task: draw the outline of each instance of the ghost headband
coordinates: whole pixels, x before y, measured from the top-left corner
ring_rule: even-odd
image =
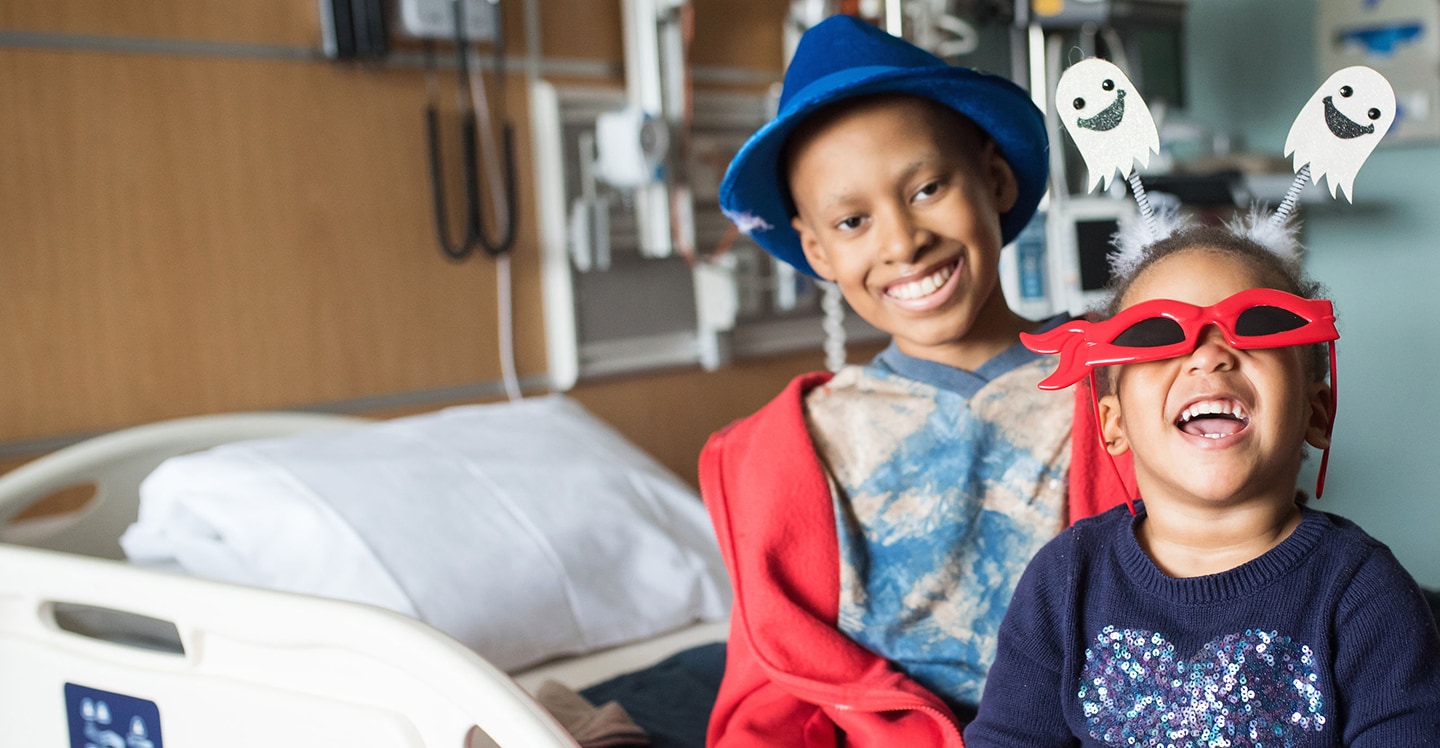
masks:
[[[1317,184],[1323,175],[1334,198],[1340,193],[1353,202],[1353,182],[1358,171],[1394,123],[1397,109],[1393,89],[1385,77],[1369,67],[1353,66],[1335,72],[1314,93],[1295,118],[1285,144],[1285,154],[1292,157],[1296,176],[1278,208],[1270,215],[1257,208],[1229,225],[1231,232],[1254,241],[1287,260],[1297,260],[1300,251],[1291,215],[1306,181]],[[1115,64],[1099,59],[1086,59],[1068,68],[1056,85],[1056,108],[1062,123],[1083,156],[1089,172],[1089,190],[1103,182],[1107,188],[1117,173],[1130,184],[1143,221],[1117,234],[1111,264],[1117,276],[1127,275],[1138,265],[1148,247],[1187,225],[1178,215],[1154,212],[1134,165],[1147,166],[1151,152],[1159,153],[1158,133],[1149,110],[1131,82]]]

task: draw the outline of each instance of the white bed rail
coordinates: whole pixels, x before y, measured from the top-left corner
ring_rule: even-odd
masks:
[[[181,418],[128,428],[82,441],[14,469],[0,477],[0,542],[31,546],[114,559],[124,558],[117,539],[137,517],[140,482],[166,458],[237,441],[282,436],[300,432],[362,424],[367,419],[333,414],[290,412],[254,412],[210,415]],[[87,484],[94,485],[95,495],[79,512],[12,523],[13,517],[35,503],[59,491]]]
[[[154,704],[160,725],[140,727],[137,741],[124,725],[111,726],[108,745],[133,747],[158,737],[170,748],[314,747],[321,746],[574,748],[577,744],[518,684],[470,650],[416,620],[375,607],[200,580],[47,550],[0,545],[0,743],[18,746],[66,746],[80,718],[66,684]],[[59,614],[76,610],[92,613],[108,611],[173,633],[174,647],[150,640],[136,647],[103,626],[84,631]],[[87,721],[84,728],[104,732]]]

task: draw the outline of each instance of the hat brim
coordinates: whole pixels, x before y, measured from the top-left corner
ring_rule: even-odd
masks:
[[[1028,223],[1046,189],[1048,170],[1048,140],[1042,116],[1025,91],[1005,78],[960,67],[927,68],[862,67],[850,69],[813,81],[774,119],[757,131],[743,146],[732,161],[720,186],[720,203],[727,216],[767,251],[812,277],[817,277],[802,251],[799,236],[791,224],[793,205],[781,163],[785,142],[796,127],[815,111],[842,100],[877,94],[908,94],[933,100],[964,115],[995,141],[1017,179],[1018,195],[1014,206],[1000,216],[1002,241],[1008,244]]]

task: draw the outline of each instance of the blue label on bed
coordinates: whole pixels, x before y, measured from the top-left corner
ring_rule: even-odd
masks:
[[[70,748],[163,748],[158,706],[152,701],[67,683],[64,688],[69,726]]]

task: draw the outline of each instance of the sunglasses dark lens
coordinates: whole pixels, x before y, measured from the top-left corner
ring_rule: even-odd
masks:
[[[1256,306],[1245,310],[1237,318],[1235,324],[1235,334],[1244,337],[1255,337],[1275,334],[1300,328],[1307,324],[1307,320],[1292,312],[1281,308],[1270,306]]]
[[[1176,321],[1166,317],[1153,317],[1136,323],[1121,333],[1113,340],[1111,344],[1122,347],[1143,348],[1165,346],[1182,342],[1186,339],[1183,329]]]

